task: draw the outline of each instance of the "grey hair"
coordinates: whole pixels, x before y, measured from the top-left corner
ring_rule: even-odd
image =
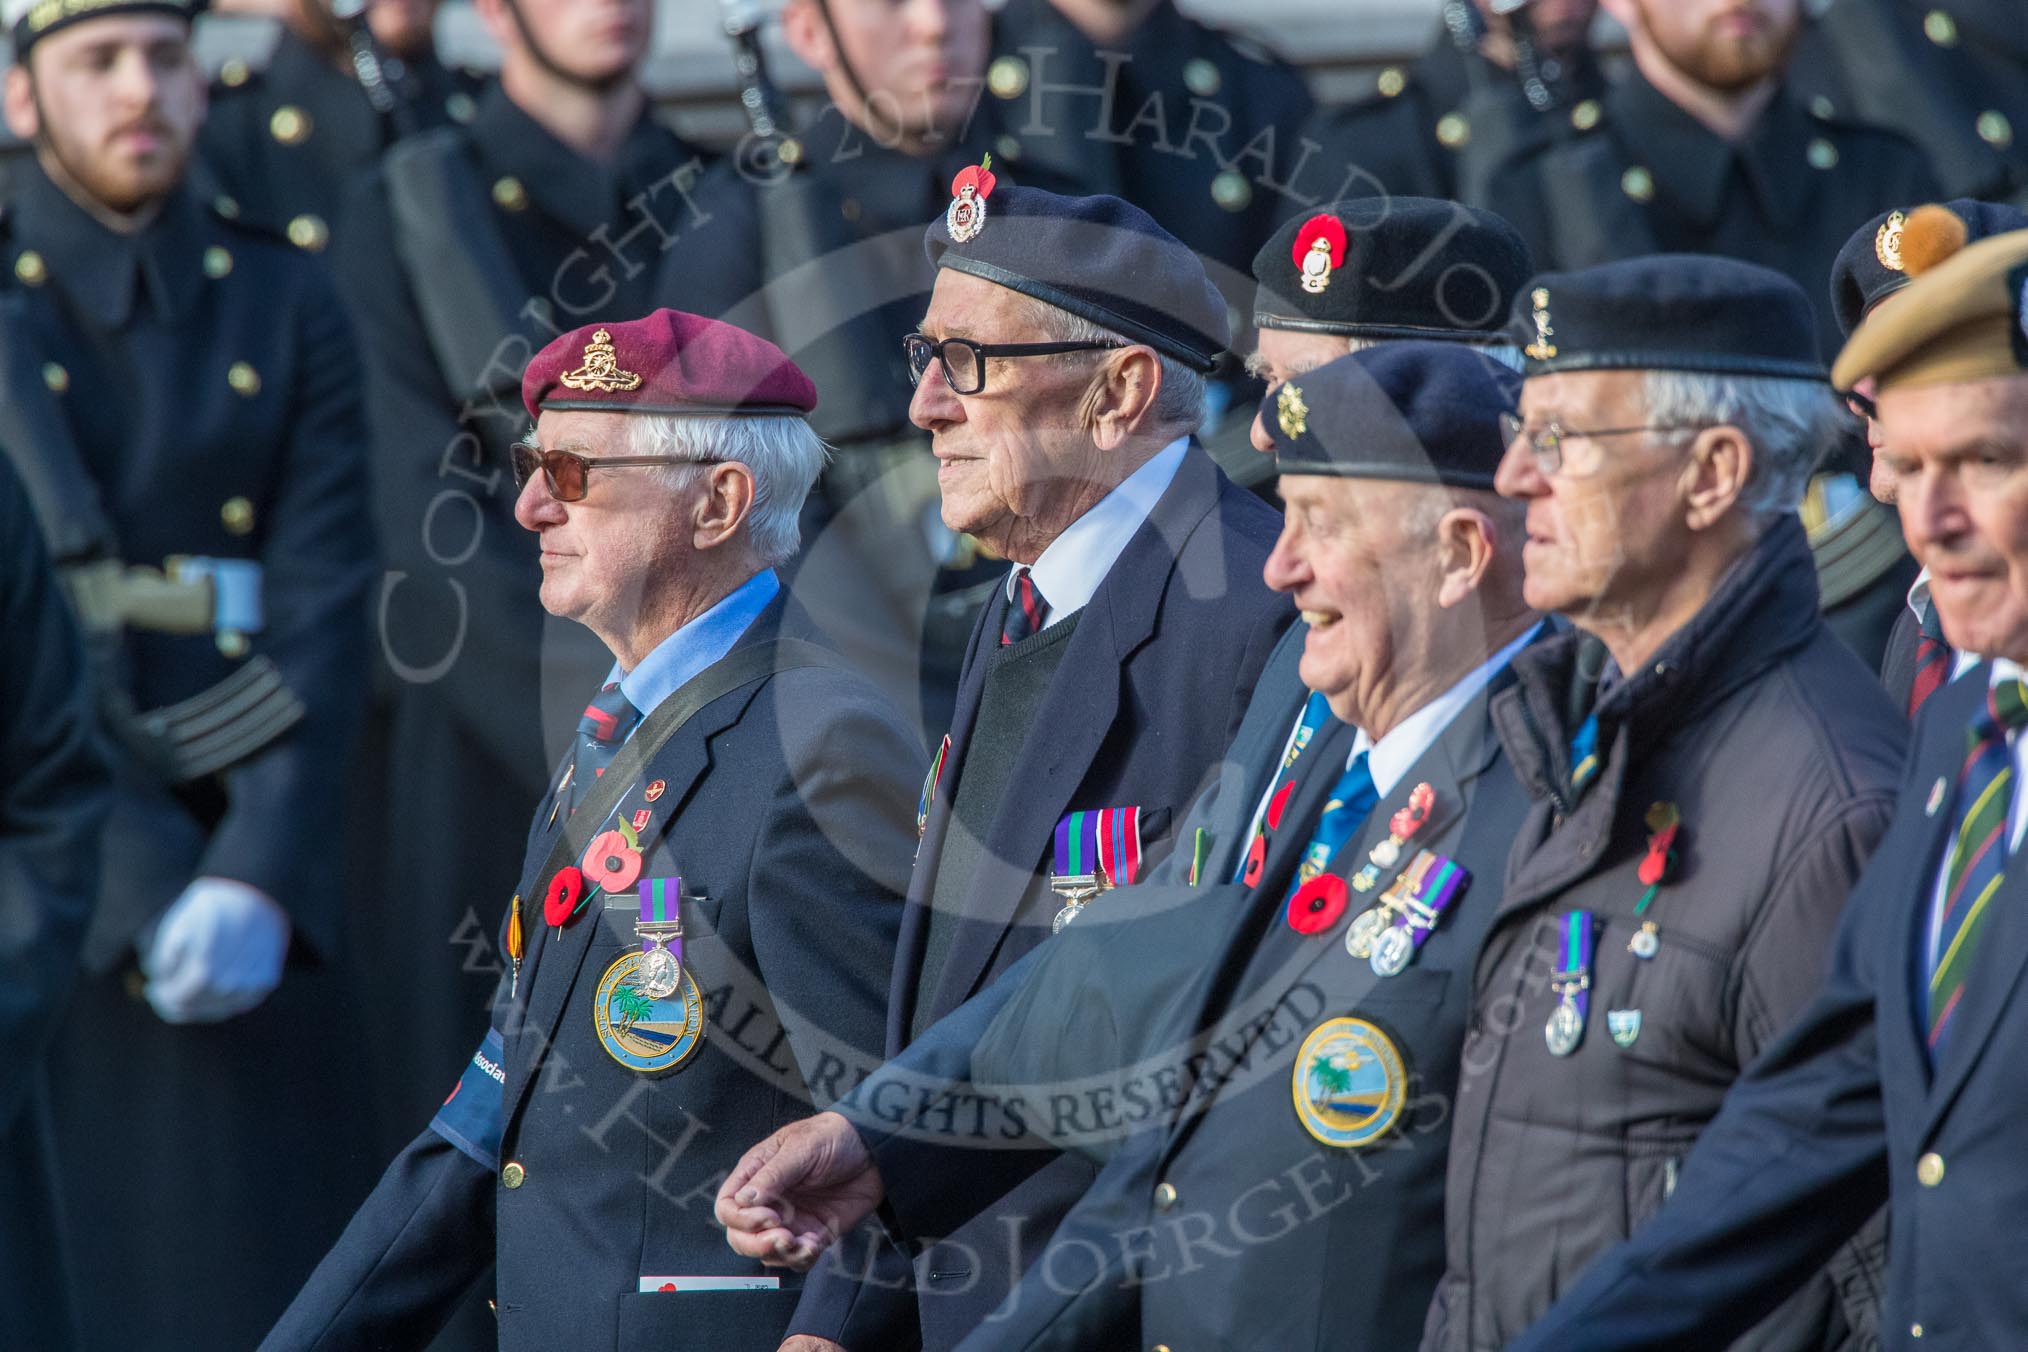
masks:
[[[1166,354],[1157,352],[1161,383],[1152,412],[1159,423],[1195,432],[1203,423],[1207,414],[1205,376]],[[1134,341],[1087,318],[1025,296],[1029,319],[1048,335],[1047,341],[1132,345]]]
[[[1754,450],[1752,469],[1739,505],[1761,521],[1797,510],[1818,462],[1837,437],[1842,408],[1828,385],[1809,379],[1724,375],[1675,371],[1650,371],[1644,374],[1643,389],[1647,421],[1657,426],[1692,428],[1727,425],[1744,431]]]
[[[715,459],[745,464],[754,481],[754,497],[746,527],[749,541],[763,566],[773,567],[793,557],[800,545],[799,515],[808,494],[828,460],[830,449],[803,418],[791,415],[708,417],[683,415],[643,415],[629,419],[630,450],[636,455],[669,457],[682,463],[650,470],[666,487],[679,487],[697,467],[696,461]]]

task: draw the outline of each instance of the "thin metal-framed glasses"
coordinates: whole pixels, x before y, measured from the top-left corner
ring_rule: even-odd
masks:
[[[1703,430],[1699,425],[1650,425],[1589,430],[1568,429],[1553,421],[1531,429],[1516,413],[1501,413],[1498,418],[1505,444],[1511,446],[1516,440],[1525,439],[1542,473],[1552,475],[1559,473],[1564,466],[1564,441],[1569,440],[1592,439],[1646,433],[1683,432]]]
[[[726,463],[722,458],[693,459],[674,456],[622,456],[591,458],[571,451],[542,449],[521,441],[512,447],[511,462],[517,492],[523,489],[539,468],[543,472],[548,493],[561,503],[581,501],[588,493],[590,470],[665,465],[708,465]]]
[[[905,335],[903,343],[912,385],[919,384],[933,359],[940,364],[944,379],[955,394],[968,395],[981,393],[985,383],[986,359],[990,357],[1022,357],[1117,349],[1125,345],[1115,342],[1057,342],[1002,344],[981,344],[968,339],[953,337],[938,341],[917,333]]]

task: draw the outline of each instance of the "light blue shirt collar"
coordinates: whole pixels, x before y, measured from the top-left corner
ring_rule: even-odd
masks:
[[[1175,476],[1188,449],[1188,437],[1180,437],[1162,449],[1069,526],[1040,554],[1030,573],[1046,604],[1045,624],[1055,623],[1086,607],[1132,536],[1138,531]],[[1006,584],[1012,600],[1013,573]]]
[[[625,696],[645,716],[697,674],[721,660],[778,594],[781,585],[771,569],[763,569],[707,610],[661,641],[631,672],[623,673],[615,663],[607,683],[617,679]]]

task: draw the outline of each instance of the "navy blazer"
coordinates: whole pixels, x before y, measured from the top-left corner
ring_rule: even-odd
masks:
[[[1229,480],[1202,449],[1192,444],[1168,486],[1081,613],[984,840],[985,850],[935,991],[921,989],[922,966],[936,878],[967,743],[979,712],[987,662],[1008,603],[999,590],[976,624],[959,687],[951,736],[953,751],[930,806],[902,921],[887,1023],[889,1055],[906,1047],[919,1001],[940,1018],[986,988],[1048,936],[1048,926],[1027,921],[1055,913],[1046,887],[1054,827],[1071,810],[1137,806],[1142,810],[1144,875],[1180,843],[1169,825],[1192,803],[1240,724],[1267,657],[1294,616],[1293,604],[1266,588],[1261,573],[1279,532],[1279,513]],[[998,1303],[1030,1250],[1089,1182],[1090,1168],[1066,1160],[1066,1167],[1027,1182],[1003,1213],[1022,1222],[1013,1229],[992,1215],[919,1264],[918,1285],[937,1296],[914,1310],[904,1294],[885,1292],[830,1265],[820,1269],[794,1327],[860,1348],[899,1346],[917,1317],[926,1347],[949,1347]]]
[[[910,1233],[941,1234],[1063,1150],[1104,1164],[1013,1294],[960,1345],[966,1349],[1114,1347],[1163,1342],[1190,1347],[1413,1346],[1442,1266],[1448,1095],[1455,1084],[1477,946],[1499,903],[1506,851],[1529,805],[1492,732],[1483,696],[1452,722],[1335,858],[1334,871],[1355,872],[1417,784],[1430,783],[1438,805],[1418,843],[1459,861],[1473,879],[1405,973],[1383,980],[1344,950],[1344,921],[1322,936],[1303,936],[1285,924],[1285,899],[1309,831],[1278,832],[1259,886],[1151,887],[1121,894],[946,1021],[855,1094],[851,1107],[887,1181],[890,1210]],[[1378,1023],[1404,1057],[1408,1100],[1394,1135],[1372,1148],[1323,1147],[1302,1129],[1289,1101],[1296,1047],[1314,1026],[1345,1014]],[[1314,824],[1352,746],[1352,730],[1330,723],[1301,761],[1287,818]],[[983,1114],[941,1119],[934,1100],[892,1092],[915,1075],[1008,1097]],[[1374,895],[1416,855],[1411,848],[1381,878]],[[1037,1029],[1077,1028],[1074,1040],[1037,1036]],[[957,1136],[933,1129],[943,1119],[959,1123]]]
[[[641,773],[666,783],[643,839],[644,877],[682,876],[686,964],[701,991],[707,1020],[700,1052],[662,1079],[636,1074],[608,1055],[593,1028],[594,988],[611,962],[637,945],[628,912],[615,925],[594,906],[558,932],[543,924],[544,864],[556,832],[538,812],[521,889],[529,941],[516,995],[497,1000],[486,1059],[498,1068],[503,1122],[497,1157],[519,1168],[488,1168],[432,1128],[400,1154],[263,1346],[275,1350],[424,1344],[489,1261],[497,1262],[499,1345],[504,1352],[598,1346],[774,1350],[800,1291],[791,1277],[778,1292],[637,1292],[641,1276],[775,1275],[730,1253],[710,1214],[717,1185],[748,1145],[845,1091],[877,1051],[917,790],[909,778],[921,752],[899,716],[863,677],[832,667],[789,669],[716,698],[681,727]],[[778,597],[737,646],[777,633],[789,603]],[[469,1072],[459,1093],[481,1088]]]
[[[1600,1259],[1544,1319],[1512,1345],[1513,1352],[1598,1352],[1634,1348],[1718,1346],[1742,1331],[1817,1268],[1883,1201],[1890,1202],[1888,1288],[1880,1320],[1882,1346],[1892,1352],[1963,1352],[2020,1346],[2028,1326],[2028,1264],[2015,1241],[2028,1208],[2028,1081],[2011,1052],[2028,1041],[2028,875],[2011,871],[1996,896],[1944,1057],[1933,1071],[1924,1045],[1923,1010],[1918,1002],[1932,894],[1955,813],[1968,724],[1985,697],[1990,671],[1982,665],[1931,698],[1918,718],[1916,743],[1891,825],[1848,904],[1823,992],[1739,1080],[1689,1156],[1673,1198],[1649,1224]]]

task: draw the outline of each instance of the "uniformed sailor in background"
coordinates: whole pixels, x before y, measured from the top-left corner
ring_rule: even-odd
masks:
[[[44,1052],[53,1036],[73,981],[98,882],[98,835],[108,804],[110,784],[95,715],[93,691],[74,621],[48,561],[32,508],[10,465],[0,458],[0,538],[7,555],[0,572],[0,632],[10,651],[25,656],[0,668],[0,1039],[10,1051],[0,1066],[0,1187],[9,1201],[0,1211],[0,1345],[44,1352],[70,1352],[76,1344],[71,1282],[57,1196]],[[70,1150],[89,1149],[89,1138],[68,1143]]]
[[[394,1152],[441,1097],[441,1067],[466,1053],[485,1027],[485,1006],[502,961],[489,939],[498,898],[511,889],[528,807],[545,791],[544,772],[605,660],[579,628],[544,619],[525,537],[514,521],[509,448],[527,427],[517,382],[532,353],[583,318],[634,319],[663,302],[714,315],[741,289],[730,263],[752,250],[750,231],[731,220],[739,200],[728,196],[704,221],[695,206],[704,162],[656,116],[635,76],[652,36],[650,0],[482,0],[477,12],[501,50],[500,76],[479,95],[474,120],[404,139],[361,185],[333,263],[359,330],[377,522],[388,567],[372,597],[378,676],[387,693],[384,850],[401,871],[359,899],[360,931],[373,936],[377,962],[362,972],[368,1039],[376,1049],[375,1114],[384,1153]]]
[[[1454,1115],[1447,1195],[1448,1260],[1421,1346],[1428,1352],[1500,1347],[1546,1309],[1567,1280],[1663,1208],[1689,1149],[1733,1081],[1813,994],[1845,898],[1885,828],[1906,738],[1905,722],[1867,670],[1818,620],[1815,571],[1795,509],[1839,409],[1821,378],[1808,299],[1780,274],[1732,260],[1671,255],[1534,278],[1514,317],[1528,337],[1521,411],[1498,476],[1500,493],[1527,503],[1526,598],[1579,629],[1517,658],[1515,687],[1495,699],[1492,719],[1534,806],[1509,856],[1501,908],[1479,953]],[[1874,1319],[1871,1284],[1855,1280],[1850,1305],[1821,1277],[1738,1346],[1764,1352],[1862,1345]]]
[[[804,419],[818,398],[806,376],[765,340],[703,317],[658,310],[643,320],[586,326],[560,336],[529,364],[522,393],[536,428],[516,450],[517,520],[538,536],[543,606],[594,633],[613,661],[532,820],[518,890],[495,899],[508,955],[490,1029],[439,1112],[398,1157],[263,1346],[271,1352],[422,1346],[477,1274],[497,1261],[498,1348],[510,1352],[600,1347],[772,1352],[801,1292],[728,1253],[712,1217],[713,1193],[748,1140],[846,1090],[878,1059],[901,892],[907,877],[919,745],[875,687],[825,647],[774,571],[798,546],[797,516],[826,452]]]
[[[340,18],[345,0],[282,0],[278,39],[257,70],[243,57],[228,58],[217,74],[208,118],[199,143],[201,158],[242,219],[284,234],[307,253],[327,250],[354,181],[374,166],[383,150],[401,137],[448,123],[469,123],[476,114],[477,76],[445,67],[435,55],[432,27],[438,0],[375,0]]]
[[[366,593],[372,567],[354,353],[341,309],[323,269],[284,241],[221,218],[185,184],[205,91],[189,47],[189,12],[173,0],[10,6],[18,63],[6,73],[6,120],[35,152],[14,179],[5,222],[6,289],[0,295],[0,444],[21,470],[86,635],[105,736],[117,755],[99,904],[83,955],[86,972],[50,1056],[57,1132],[75,1147],[59,1161],[88,1347],[221,1347],[253,1339],[335,1230],[363,1178],[342,1078],[358,1037],[331,964],[342,932],[341,851],[329,831],[364,702]]]
[[[1320,109],[1302,132],[1321,147],[1302,160],[1293,188],[1304,195],[1414,195],[1486,205],[1491,171],[1524,147],[1550,142],[1592,129],[1600,115],[1606,77],[1589,38],[1598,0],[1443,0],[1440,30],[1428,51],[1410,66],[1389,65],[1377,72],[1373,95],[1347,105]]]
[[[1894,606],[1894,619],[1881,662],[1882,679],[1891,696],[1913,716],[1941,686],[1975,662],[1976,655],[1954,651],[1943,637],[1940,618],[1930,600],[1927,573],[1914,576],[1901,604]],[[1849,336],[1878,303],[1899,291],[1911,279],[1901,242],[1910,208],[1886,212],[1858,229],[1838,256],[1831,279],[1831,301],[1841,329]],[[1898,498],[1891,458],[1884,453],[1871,378],[1864,378],[1843,396],[1855,417],[1864,420],[1870,461],[1869,489],[1875,500],[1892,506]],[[2028,228],[2028,216],[2016,208],[1961,198],[1946,205],[1964,224],[1967,241],[1975,241],[1997,233]],[[1895,518],[1894,544],[1901,546],[1901,522]]]

